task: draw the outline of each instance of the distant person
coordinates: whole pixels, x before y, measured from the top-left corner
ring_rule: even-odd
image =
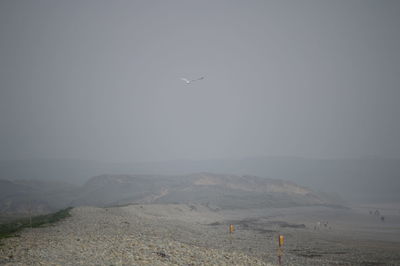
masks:
[[[381,216],[380,218],[383,223],[385,219],[384,216]]]
[[[315,230],[319,230],[321,226],[321,222],[319,221],[318,221],[315,226],[314,229]]]

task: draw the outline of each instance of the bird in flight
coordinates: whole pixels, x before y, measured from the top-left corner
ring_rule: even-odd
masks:
[[[187,84],[189,84],[196,81],[203,80],[204,78],[204,76],[199,78],[191,80],[185,78],[181,78],[181,80],[182,80]]]

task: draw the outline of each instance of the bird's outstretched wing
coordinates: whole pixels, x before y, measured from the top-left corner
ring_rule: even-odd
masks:
[[[184,81],[185,81],[188,85],[191,81],[185,78],[179,78]]]
[[[196,79],[189,80],[185,78],[181,78],[181,80],[185,81],[187,85],[188,84],[189,84],[195,81],[198,81],[204,79],[204,76]]]

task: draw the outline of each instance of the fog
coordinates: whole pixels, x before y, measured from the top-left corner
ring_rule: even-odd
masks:
[[[248,156],[296,156],[310,158],[344,158],[366,156],[400,157],[399,89],[400,73],[400,5],[397,1],[114,1],[0,1],[0,125],[0,159],[70,158],[120,162],[160,161],[182,159],[244,158]],[[204,75],[204,80],[186,84],[180,78],[197,78]]]
[[[85,265],[113,265],[162,264],[265,265],[283,260],[284,265],[400,265],[400,1],[392,0],[251,0],[113,0],[0,0],[0,247],[0,264],[14,265],[49,264],[71,264],[71,259]],[[59,211],[73,216],[42,229],[60,215]]]
[[[290,180],[319,191],[334,193],[346,199],[368,201],[398,201],[400,145],[399,101],[400,67],[400,4],[396,1],[270,1],[105,1],[1,1],[0,6],[0,179],[54,179],[82,185],[92,176],[103,174],[131,174],[182,175],[201,172],[253,175]],[[196,79],[204,75],[204,79],[187,84],[181,78]]]

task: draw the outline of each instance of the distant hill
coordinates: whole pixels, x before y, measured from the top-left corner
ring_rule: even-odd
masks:
[[[97,206],[111,206],[135,203],[172,203],[201,204],[213,210],[226,209],[276,207],[287,207],[311,205],[337,205],[338,202],[322,194],[318,194],[307,188],[299,186],[293,182],[253,176],[242,176],[205,173],[176,176],[144,175],[103,175],[94,177],[88,180],[84,185],[79,187],[60,182],[15,180],[14,181],[0,180],[1,189],[0,204],[0,213],[16,214],[45,213],[69,206],[80,206],[84,205]]]
[[[0,180],[0,213],[15,214],[26,214],[30,213],[39,214],[46,213],[66,207],[73,199],[78,191],[76,186],[61,182],[50,181],[30,180],[16,180],[12,181],[8,180]]]
[[[34,160],[0,161],[0,179],[12,180],[29,179],[70,182],[81,186],[92,177],[104,174],[115,175],[123,174],[138,175],[187,175],[191,173],[202,172],[222,173],[238,175],[252,175],[292,181],[300,185],[309,187],[315,191],[319,191],[337,195],[349,201],[374,202],[400,202],[400,159],[395,159],[376,157],[367,157],[355,159],[308,159],[296,157],[252,157],[254,158],[218,160],[204,160],[196,161],[186,160],[146,163],[105,163],[92,161],[74,160]]]
[[[297,185],[292,182],[253,176],[242,176],[205,173],[199,173],[182,176],[129,175],[104,175],[91,178],[83,187],[79,197],[74,201],[74,205],[119,205],[131,203],[191,203],[202,204],[214,208],[231,208],[284,207],[311,205],[329,205],[338,204],[333,200],[322,195],[318,195],[311,190]]]

